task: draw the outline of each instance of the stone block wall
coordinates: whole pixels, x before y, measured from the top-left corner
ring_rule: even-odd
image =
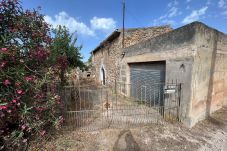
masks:
[[[145,41],[151,38],[153,38],[164,33],[166,33],[172,30],[173,29],[169,27],[171,26],[159,26],[161,27],[144,28],[133,29],[129,29],[127,30],[126,28],[125,37],[125,43],[124,41],[125,47],[128,47],[136,44],[142,42],[140,41]]]
[[[96,63],[96,70],[98,75],[101,65],[105,66],[107,74],[107,83],[112,84],[116,78],[130,83],[130,72],[128,64],[130,63],[156,61],[166,61],[166,80],[177,80],[183,83],[183,88],[181,109],[182,121],[186,125],[190,127],[194,126],[199,121],[205,118],[213,112],[225,105],[227,105],[227,35],[224,34],[201,23],[196,22],[163,34],[151,39],[140,41],[142,42],[137,43],[137,36],[146,39],[146,34],[143,34],[137,30],[133,31],[131,37],[129,33],[126,36],[127,41],[125,41],[127,47],[123,49],[121,48],[122,38],[122,34],[111,43],[107,45],[103,48],[94,53],[94,63]],[[184,64],[186,70],[183,74],[179,67]],[[123,72],[123,75],[120,79],[119,77]],[[122,56],[122,52],[124,52],[125,56]],[[120,71],[120,67],[122,67],[121,73]]]
[[[104,47],[100,48],[97,52],[93,53],[93,64],[95,68],[96,80],[100,85],[100,71],[102,67],[105,69],[106,79],[106,84],[111,85],[112,85],[119,74],[118,65],[118,60],[121,59],[121,42],[118,37],[113,42],[105,45]]]
[[[121,63],[120,63],[123,57],[122,54],[122,31],[118,31],[121,32],[119,36],[115,38],[112,42],[108,43],[105,43],[104,46],[97,50],[93,52],[93,55],[92,60],[95,67],[96,73],[96,80],[99,84],[100,82],[100,70],[103,66],[106,72],[106,83],[109,85],[113,86],[115,82],[115,80],[120,81],[122,80],[119,75],[121,74],[120,71]],[[128,47],[135,44],[157,36],[164,33],[168,32],[172,30],[169,26],[162,26],[160,27],[145,28],[131,29],[126,29],[125,32],[125,42],[124,40],[125,47]]]

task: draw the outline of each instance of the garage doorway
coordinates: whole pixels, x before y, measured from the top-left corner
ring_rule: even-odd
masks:
[[[159,61],[157,62],[151,62],[131,63],[129,64],[130,70],[130,96],[136,100],[137,101],[143,102],[145,103],[149,102],[149,104],[154,105],[163,106],[164,104],[163,98],[164,93],[165,79],[165,75],[166,65],[165,61]]]

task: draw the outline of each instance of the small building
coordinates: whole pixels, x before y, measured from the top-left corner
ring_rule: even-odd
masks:
[[[93,56],[93,63],[96,68],[97,80],[102,82],[102,84],[112,84],[116,78],[118,81],[127,83],[131,85],[130,87],[125,87],[124,95],[131,95],[132,85],[137,85],[139,82],[141,88],[141,83],[149,84],[160,83],[166,83],[170,81],[177,81],[178,83],[182,83],[182,87],[180,107],[180,117],[182,122],[189,127],[193,126],[199,121],[210,115],[213,112],[221,108],[222,106],[227,104],[227,35],[215,29],[211,28],[200,22],[194,22],[174,30],[167,26],[143,29],[143,30],[136,29],[135,31],[140,31],[134,33],[126,30],[125,48],[122,48],[122,31],[114,31],[103,43],[92,52]],[[144,87],[144,92],[147,92],[146,87]],[[127,42],[127,38],[132,39]]]
[[[108,36],[102,43],[91,52],[92,54],[92,62],[95,68],[96,74],[96,81],[100,84],[113,86],[116,79],[119,79],[120,68],[122,55],[123,51],[122,52],[123,45],[122,41],[123,35],[122,30],[116,30]],[[137,28],[125,29],[124,40],[124,47],[128,47],[130,46],[141,42],[164,33],[171,31],[173,29],[169,26],[158,26],[160,27],[141,28]]]

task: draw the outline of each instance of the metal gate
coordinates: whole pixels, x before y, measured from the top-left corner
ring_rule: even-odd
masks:
[[[139,63],[129,64],[130,68],[130,78],[131,86],[130,95],[138,100],[144,101],[146,102],[150,102],[153,104],[161,103],[159,105],[163,105],[163,95],[164,91],[163,89],[163,85],[165,82],[165,62],[149,62],[147,63]]]
[[[141,96],[143,98],[151,97],[148,99],[139,99],[139,100],[132,95],[127,95],[121,91],[123,87],[127,93],[132,88],[132,84],[118,83],[113,89],[108,87],[97,87],[93,86],[77,87],[65,87],[64,92],[62,95],[63,100],[65,103],[65,107],[67,110],[65,113],[66,120],[65,124],[65,128],[69,130],[73,130],[77,129],[82,130],[96,130],[106,128],[128,128],[141,126],[146,125],[151,123],[155,123],[162,124],[168,121],[180,121],[179,114],[180,107],[181,89],[181,84],[174,83],[158,84],[154,85],[150,84],[150,86],[156,87],[158,85],[159,88],[153,88],[159,91],[157,94],[162,94],[159,90],[163,91],[163,94],[157,96],[155,91],[155,93],[146,90],[146,86],[141,86],[146,93],[142,93]],[[151,94],[146,94],[149,92]]]

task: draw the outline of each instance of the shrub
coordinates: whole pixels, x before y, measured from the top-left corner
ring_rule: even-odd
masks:
[[[53,41],[51,47],[51,51],[52,55],[50,57],[50,63],[55,64],[56,64],[56,60],[58,62],[58,66],[60,71],[59,76],[61,81],[61,85],[65,85],[66,83],[66,79],[65,74],[67,71],[67,67],[73,68],[78,67],[82,69],[83,69],[87,66],[81,61],[82,57],[80,51],[82,48],[82,46],[76,46],[77,40],[77,36],[74,34],[70,34],[69,30],[64,26],[59,25],[56,29],[53,29],[53,34],[54,36]]]
[[[54,71],[58,70],[53,68],[48,64],[48,59],[50,55],[50,51],[49,48],[51,44],[50,30],[48,25],[44,20],[43,16],[36,10],[31,11],[29,10],[23,10],[20,4],[17,0],[2,0],[0,3],[0,77],[0,151],[1,147],[7,150],[18,148],[21,144],[25,143],[33,136],[43,136],[52,127],[58,128],[63,119],[60,115],[60,97],[56,94],[53,83],[54,79]]]

